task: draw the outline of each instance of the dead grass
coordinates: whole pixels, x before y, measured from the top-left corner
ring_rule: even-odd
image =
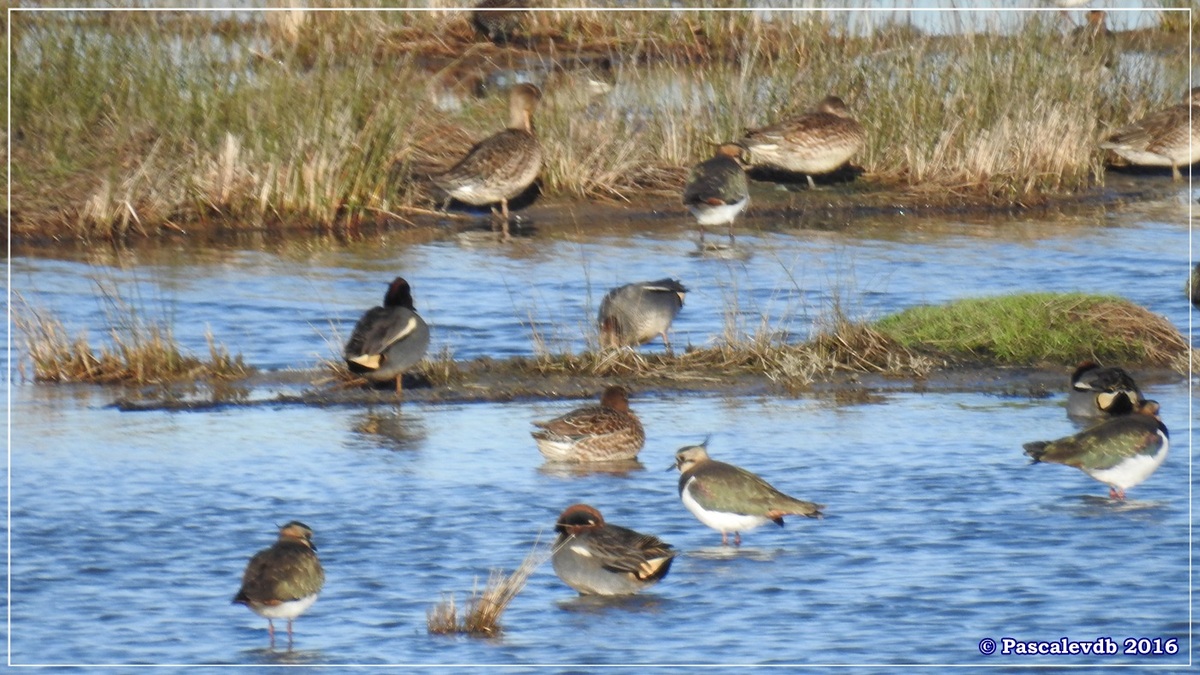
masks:
[[[12,315],[13,325],[20,334],[33,367],[32,380],[40,382],[79,382],[103,384],[125,383],[141,385],[200,379],[226,381],[247,376],[254,370],[244,363],[241,356],[233,356],[208,333],[209,360],[205,361],[181,351],[169,326],[145,322],[134,315],[108,329],[107,343],[95,349],[84,331],[72,336],[58,318],[30,307],[18,293],[13,293],[16,301]],[[19,366],[23,374],[24,363]]]
[[[546,197],[621,201],[647,194],[676,197],[690,165],[711,155],[711,142],[736,138],[743,130],[801,112],[828,93],[840,93],[868,129],[868,147],[853,161],[865,170],[864,181],[942,198],[1016,204],[1096,186],[1105,171],[1094,141],[1104,129],[1177,98],[1189,80],[1184,64],[1148,58],[1115,78],[1066,44],[1060,23],[1034,15],[1015,35],[926,36],[910,26],[885,24],[863,37],[845,29],[843,13],[796,13],[765,20],[760,12],[535,12],[526,38],[506,48],[479,41],[462,11],[428,12],[247,12],[238,22],[199,13],[14,13],[13,123],[13,227],[18,234],[53,232],[88,238],[116,238],[182,231],[199,221],[231,228],[298,227],[336,232],[430,206],[439,200],[424,178],[454,160],[467,146],[501,128],[507,113],[494,74],[508,67],[546,76],[546,96],[535,121],[548,153],[540,184]],[[459,102],[457,110],[437,103],[447,88]],[[608,94],[591,91],[597,77],[615,86]]]
[[[517,568],[512,573],[506,574],[498,570],[493,570],[483,591],[475,589],[464,613],[460,616],[452,594],[431,608],[427,615],[427,629],[430,634],[463,634],[480,637],[496,637],[502,630],[500,619],[507,608],[524,587],[529,577],[549,556],[549,551],[541,547],[536,543]]]

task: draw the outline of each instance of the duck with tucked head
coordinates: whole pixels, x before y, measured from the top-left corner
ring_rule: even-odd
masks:
[[[1183,103],[1151,113],[1142,118],[1111,133],[1099,146],[1113,152],[1133,165],[1156,167],[1171,167],[1174,182],[1182,181],[1180,167],[1189,166],[1200,160],[1200,87],[1194,87],[1185,97]]]
[[[830,173],[838,169],[866,145],[866,133],[864,127],[852,117],[844,101],[836,96],[828,96],[819,103],[815,109],[800,116],[758,129],[748,131],[739,143],[748,150],[751,166],[761,166],[805,175],[810,188],[816,188],[812,176]]]
[[[1094,362],[1088,361],[1079,365],[1071,376],[1067,410],[1069,416],[1084,418],[1107,417],[1132,413],[1143,400],[1140,390],[1134,380],[1124,369],[1114,366],[1102,367]]]
[[[541,145],[533,131],[532,114],[542,94],[536,86],[526,83],[514,86],[509,93],[509,106],[510,120],[507,128],[481,141],[472,147],[464,157],[448,170],[432,177],[433,183],[447,193],[446,207],[450,198],[476,206],[492,205],[493,216],[500,218],[504,240],[509,240],[509,200],[521,194],[535,181],[542,167],[543,157]],[[494,204],[499,204],[500,210],[497,214]]]
[[[598,317],[601,347],[607,349],[644,344],[661,335],[664,344],[670,351],[670,344],[667,333],[674,319],[682,308],[687,290],[678,280],[665,278],[659,280],[627,284],[611,290],[602,299]]]
[[[646,535],[620,526],[607,523],[597,509],[584,504],[576,504],[566,508],[558,518],[555,529],[558,534],[552,554],[552,565],[559,578],[582,595],[600,595],[609,596],[634,594],[659,582],[667,575],[676,553],[670,545],[651,535]]]
[[[350,371],[372,382],[386,382],[394,379],[397,395],[403,390],[403,373],[423,359],[429,345],[430,335],[428,324],[416,313],[409,283],[403,277],[396,277],[389,286],[382,305],[368,310],[357,322],[344,351],[344,358]]]

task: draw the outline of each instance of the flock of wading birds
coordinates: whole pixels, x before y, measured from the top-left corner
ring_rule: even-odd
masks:
[[[748,133],[740,141],[718,145],[715,156],[692,167],[682,201],[700,225],[702,246],[705,226],[728,225],[731,244],[733,221],[750,202],[746,167],[752,166],[805,175],[811,188],[813,175],[827,174],[845,165],[865,144],[866,132],[839,97],[829,96],[811,112]],[[1169,448],[1168,430],[1158,416],[1158,402],[1145,399],[1127,371],[1088,362],[1079,366],[1071,377],[1067,414],[1096,423],[1077,434],[1056,440],[1028,443],[1023,447],[1033,463],[1055,463],[1075,467],[1109,487],[1111,499],[1124,500],[1124,491],[1146,480],[1163,463]],[[558,577],[584,595],[626,595],[648,588],[665,577],[677,552],[658,538],[606,522],[599,511],[584,503],[567,507],[558,518],[551,562]],[[509,236],[508,201],[525,191],[536,179],[542,167],[542,150],[531,121],[542,92],[533,84],[518,84],[509,91],[509,127],[478,143],[451,168],[431,178],[451,199],[477,206],[492,206],[506,240]],[[675,455],[679,495],[685,507],[705,525],[720,532],[725,546],[731,533],[739,546],[742,532],[773,522],[782,526],[784,516],[821,517],[823,505],[790,497],[748,470],[709,458],[706,443],[681,448]],[[280,528],[278,542],[251,558],[235,600],[267,619],[272,646],[275,619],[286,619],[290,646],[293,620],[314,604],[325,578],[308,525],[293,520]],[[429,344],[429,327],[415,309],[409,283],[399,276],[389,286],[382,305],[368,310],[356,324],[343,355],[350,370],[373,383],[395,382],[397,396],[402,393],[402,374],[423,359]],[[634,460],[644,444],[645,434],[622,386],[609,386],[596,406],[583,407],[537,425],[533,436],[540,451],[549,462],[613,462]],[[1171,167],[1175,180],[1181,179],[1179,168],[1200,161],[1200,90],[1198,86],[1178,105],[1152,113],[1110,134],[1099,144],[1135,165]],[[626,284],[605,294],[598,314],[602,348],[621,348],[643,344],[660,336],[669,349],[668,328],[682,307],[687,289],[676,279]]]
[[[1169,450],[1169,434],[1158,415],[1159,403],[1145,399],[1132,377],[1124,369],[1082,363],[1071,376],[1067,413],[1093,424],[1079,433],[1056,440],[1025,443],[1024,450],[1034,463],[1055,463],[1075,467],[1108,486],[1111,499],[1124,500],[1125,490],[1141,483],[1162,464]],[[628,595],[653,585],[666,576],[678,551],[656,537],[605,522],[599,510],[585,504],[573,504],[558,516],[551,560],[555,572],[567,585],[584,595]],[[683,505],[703,524],[720,532],[724,546],[733,532],[735,545],[740,545],[742,532],[773,522],[782,527],[784,516],[821,517],[823,505],[787,496],[760,477],[740,467],[709,458],[706,442],[677,450],[673,467],[679,469],[678,492]],[[281,527],[277,543],[253,556],[244,573],[242,586],[234,599],[267,619],[272,647],[274,643],[273,619],[287,619],[289,647],[292,641],[292,621],[314,603],[325,579],[309,526],[294,520]],[[634,461],[646,441],[642,423],[630,408],[627,389],[616,385],[605,388],[598,405],[582,407],[547,421],[535,421],[532,436],[546,461],[560,463],[605,463]],[[395,382],[397,397],[402,393],[403,372],[423,358],[429,343],[429,327],[415,310],[408,282],[398,277],[388,286],[383,305],[368,310],[357,323],[343,353],[351,370],[374,382]],[[674,279],[623,285],[606,293],[598,313],[601,342],[606,349],[641,345],[660,336],[669,349],[668,329],[682,307],[687,288]]]

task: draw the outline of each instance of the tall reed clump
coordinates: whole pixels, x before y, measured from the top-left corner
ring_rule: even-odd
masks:
[[[501,633],[500,619],[507,608],[524,587],[529,577],[549,556],[549,552],[536,543],[514,572],[507,574],[497,570],[492,570],[485,588],[480,592],[477,588],[461,617],[452,594],[428,610],[427,629],[430,634],[463,634],[481,637],[493,637]]]
[[[123,308],[118,316],[110,313],[106,343],[97,348],[92,346],[85,330],[72,336],[59,319],[47,312],[30,307],[19,294],[15,294],[18,302],[12,313],[13,326],[21,333],[24,349],[33,365],[32,380],[40,382],[78,382],[103,384],[122,383],[140,385],[199,379],[226,380],[243,377],[254,371],[239,355],[231,355],[225,347],[218,344],[210,333],[206,334],[208,361],[184,352],[176,341],[172,328],[166,323],[148,321],[117,296],[108,296],[108,301]]]

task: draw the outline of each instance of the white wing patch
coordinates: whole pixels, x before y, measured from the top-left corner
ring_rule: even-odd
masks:
[[[386,341],[381,351],[385,350],[393,344],[401,340],[410,334],[416,329],[418,324],[416,317],[410,317],[403,328]]]

